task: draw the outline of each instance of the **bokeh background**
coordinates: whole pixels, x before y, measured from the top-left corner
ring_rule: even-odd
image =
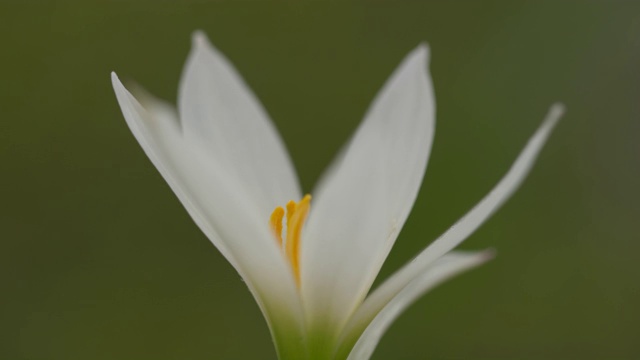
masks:
[[[174,102],[181,69],[190,46],[190,32],[200,28],[234,62],[269,111],[286,142],[307,192],[361,119],[371,99],[400,60],[422,40],[430,44],[438,111],[435,143],[424,183],[412,214],[380,276],[385,277],[434,239],[474,204],[500,179],[554,101],[563,101],[569,108],[523,187],[494,217],[460,247],[467,249],[497,248],[497,259],[442,286],[418,301],[389,329],[373,359],[640,359],[640,186],[640,3],[636,1],[396,1],[378,2],[64,1],[4,1],[0,3],[0,300],[0,359],[123,359],[274,359],[275,355],[264,320],[241,279],[192,222],[125,126],[108,75],[114,69],[123,79],[135,80],[157,95]]]

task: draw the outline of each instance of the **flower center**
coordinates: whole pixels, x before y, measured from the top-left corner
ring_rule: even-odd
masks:
[[[297,285],[300,286],[300,266],[299,262],[300,244],[300,240],[302,229],[310,208],[311,195],[306,194],[298,203],[290,200],[286,205],[286,223],[287,227],[284,242],[282,237],[283,225],[283,218],[285,214],[285,210],[280,206],[275,208],[270,217],[270,226],[278,244],[291,265]]]

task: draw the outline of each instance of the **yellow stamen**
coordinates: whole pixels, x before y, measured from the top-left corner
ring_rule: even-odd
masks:
[[[289,226],[289,225],[291,218],[295,212],[297,205],[295,201],[291,200],[286,204],[287,219],[286,217],[287,222],[287,226]]]
[[[282,238],[282,219],[284,215],[284,211],[281,207],[277,207],[271,215],[270,224],[278,242],[283,249],[285,255],[291,265],[297,285],[300,286],[300,265],[299,260],[301,237],[302,229],[310,208],[311,195],[306,195],[298,204],[293,201],[289,201],[286,206],[287,231],[285,240],[283,245]]]
[[[300,266],[299,262],[300,244],[300,239],[303,226],[309,211],[311,196],[307,194],[296,206],[295,211],[289,219],[287,226],[286,247],[285,252],[291,264],[298,287],[300,284]]]
[[[270,220],[270,226],[279,245],[282,246],[282,231],[283,227],[282,222],[285,212],[282,207],[276,207],[271,215]]]

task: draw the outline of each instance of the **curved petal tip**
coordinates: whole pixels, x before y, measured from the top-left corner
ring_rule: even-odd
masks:
[[[490,248],[483,251],[482,250],[481,256],[484,262],[492,260],[497,256],[497,250],[493,248]]]
[[[548,131],[555,127],[555,126],[566,111],[566,106],[562,103],[559,102],[552,104],[548,111],[546,117],[543,122],[543,127]]]
[[[429,45],[425,42],[421,42],[415,49],[411,51],[407,57],[408,63],[413,63],[418,66],[422,66],[427,67],[430,57],[430,50]]]
[[[116,71],[112,71],[111,74],[111,79],[112,85],[116,93],[126,91],[125,87],[124,86],[118,76],[115,72]]]
[[[425,61],[428,61],[430,56],[430,46],[425,42],[421,42],[417,47],[415,51],[421,54],[421,55]]]
[[[563,104],[565,103],[557,102],[551,105],[549,112],[549,117],[559,119],[566,111],[566,106]]]
[[[209,45],[209,40],[206,34],[203,30],[197,30],[192,33],[191,39],[192,37],[192,45],[195,47],[205,47]]]

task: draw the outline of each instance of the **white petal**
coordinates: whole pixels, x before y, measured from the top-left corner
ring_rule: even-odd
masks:
[[[564,106],[555,103],[551,108],[541,127],[535,133],[508,172],[487,196],[453,226],[423,251],[412,261],[394,274],[369,295],[362,307],[358,311],[357,317],[371,318],[412,281],[425,272],[433,262],[458,245],[471,234],[507,200],[523,181],[531,168],[538,154],[555,125],[564,111]]]
[[[289,200],[300,200],[301,194],[295,172],[285,147],[268,115],[257,99],[230,62],[210,44],[203,32],[196,32],[193,36],[193,46],[185,66],[179,89],[178,106],[185,137],[188,141],[200,143],[211,158],[218,162],[221,168],[236,178],[244,187],[267,220],[275,207],[285,204]]]
[[[290,270],[268,228],[268,218],[259,213],[243,188],[218,166],[200,147],[184,138],[172,108],[147,96],[144,107],[125,89],[115,74],[111,74],[115,92],[128,125],[146,153],[165,179],[196,223],[241,275],[260,306],[272,329],[274,335],[285,330],[279,327],[287,327],[287,331],[301,331],[302,311],[296,287]],[[300,333],[290,335],[300,337]]]
[[[386,330],[401,313],[414,302],[431,289],[448,279],[462,272],[480,265],[493,257],[493,250],[481,252],[471,253],[454,251],[443,256],[431,264],[427,270],[409,283],[390,301],[379,311],[373,320],[356,318],[351,323],[357,328],[349,329],[360,333],[363,329],[357,329],[358,325],[366,328],[349,354],[347,360],[362,360],[369,359]],[[352,344],[348,343],[345,348],[347,352]],[[365,308],[363,313],[358,312],[357,314],[369,313]],[[367,307],[367,301],[362,305]],[[343,358],[339,354],[337,358]]]
[[[433,139],[435,109],[431,81],[427,72],[428,48],[422,45],[409,54],[387,82],[374,101],[367,115],[341,157],[334,164],[315,194],[306,231],[303,235],[301,261],[301,279],[303,299],[311,327],[339,327],[365,296],[395,240],[411,209],[421,183]]]

